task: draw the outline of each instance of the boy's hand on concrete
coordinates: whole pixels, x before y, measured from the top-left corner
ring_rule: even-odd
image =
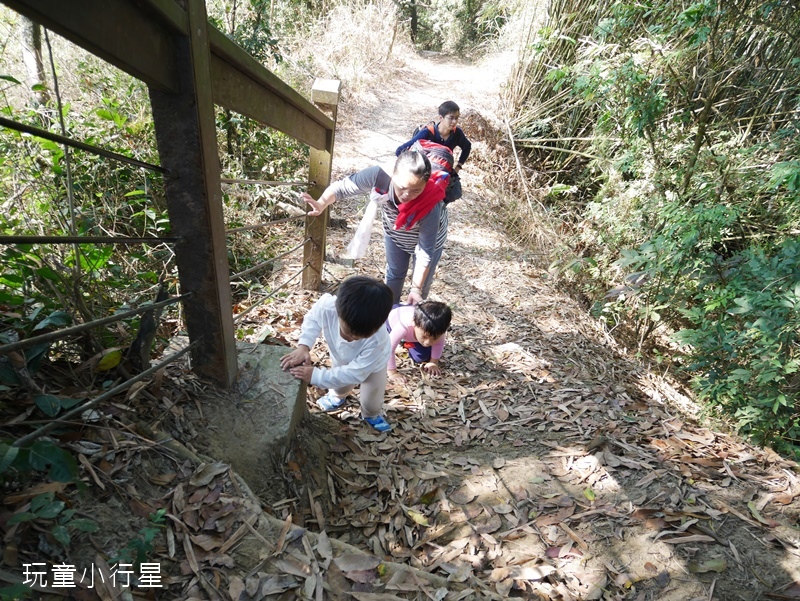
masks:
[[[298,365],[289,369],[289,373],[295,377],[307,383],[310,383],[314,368],[312,365]]]
[[[434,376],[441,376],[441,369],[437,363],[431,361],[426,363],[422,365],[421,369],[429,375]]]
[[[306,347],[302,345],[290,353],[282,357],[280,361],[281,369],[285,371],[290,368],[300,365],[311,365],[310,350]]]

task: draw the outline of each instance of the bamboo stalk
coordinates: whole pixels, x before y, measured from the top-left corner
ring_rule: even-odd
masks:
[[[593,155],[580,151],[569,149],[548,146],[540,145],[528,144],[523,145],[527,148],[541,149],[542,150],[554,151],[580,156],[591,159],[599,160],[600,157]]]

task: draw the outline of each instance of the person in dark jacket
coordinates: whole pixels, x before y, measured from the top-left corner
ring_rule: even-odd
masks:
[[[445,146],[454,151],[456,147],[460,147],[460,154],[453,170],[457,175],[468,158],[471,151],[471,142],[457,124],[460,117],[460,108],[454,101],[447,101],[438,106],[438,113],[441,118],[439,122],[422,128],[408,141],[397,148],[395,153],[398,157],[401,152],[411,147],[417,140],[426,139]]]

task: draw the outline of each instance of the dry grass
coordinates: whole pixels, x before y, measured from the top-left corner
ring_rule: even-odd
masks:
[[[344,93],[353,98],[367,89],[386,85],[390,80],[393,72],[404,65],[407,57],[413,56],[414,51],[406,28],[399,20],[397,5],[390,0],[378,0],[374,2],[343,2],[330,9],[326,16],[312,23],[286,43],[287,54],[291,57],[288,67],[305,78],[309,76],[342,80]]]

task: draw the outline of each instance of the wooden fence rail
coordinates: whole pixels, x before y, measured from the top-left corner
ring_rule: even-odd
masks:
[[[150,96],[160,161],[165,173],[166,197],[182,294],[191,292],[191,299],[184,303],[186,324],[192,347],[193,369],[201,376],[226,387],[235,383],[237,364],[235,337],[214,110],[215,105],[230,109],[280,131],[310,146],[309,193],[317,198],[329,184],[340,83],[334,80],[317,80],[311,95],[320,108],[286,84],[209,23],[203,0],[0,0],[17,12],[55,32],[147,84]],[[302,282],[306,288],[319,289],[325,254],[327,214],[306,219]]]

